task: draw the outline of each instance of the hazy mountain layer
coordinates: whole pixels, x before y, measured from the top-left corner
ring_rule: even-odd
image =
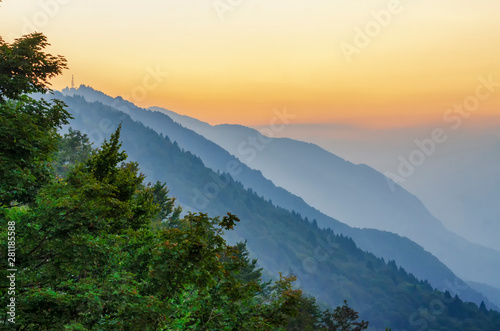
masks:
[[[303,198],[305,202],[323,212],[352,226],[378,229],[393,232],[411,239],[436,256],[461,278],[490,285],[500,289],[500,252],[470,242],[444,228],[440,222],[432,216],[419,199],[375,170],[365,165],[356,165],[340,158],[315,145],[286,138],[267,138],[257,131],[240,125],[223,125],[213,126],[163,109],[163,111],[179,123],[197,132],[221,146],[251,168],[261,171],[265,177],[270,179],[277,185]],[[286,122],[286,116],[282,114],[282,120]],[[272,125],[267,130],[272,133]]]
[[[138,120],[157,131],[168,136],[182,148],[200,157],[207,166],[216,171],[231,173],[232,177],[265,198],[270,199],[277,205],[289,210],[298,212],[311,220],[315,219],[320,227],[329,227],[338,232],[353,238],[359,247],[387,260],[393,260],[420,279],[427,279],[435,288],[459,292],[461,297],[479,304],[483,298],[477,292],[473,291],[436,258],[416,244],[407,239],[391,233],[374,230],[352,228],[329,217],[310,207],[300,198],[293,195],[264,178],[260,172],[249,168],[219,146],[196,133],[177,124],[162,113],[146,111],[120,98],[114,99],[100,92],[82,85],[77,91],[64,90],[65,94],[71,94],[76,93],[84,96],[87,101],[98,101],[118,108],[130,115],[133,119]],[[206,205],[210,194],[206,194],[205,190],[210,191],[210,183],[204,187],[194,190],[190,201],[183,201],[185,205],[189,204],[195,210],[199,210]],[[217,181],[223,185],[224,181]]]
[[[239,215],[242,220],[237,227],[237,237],[248,239],[248,246],[259,258],[263,266],[275,274],[279,271],[292,271],[298,275],[301,287],[313,294],[321,301],[335,305],[346,299],[361,312],[362,318],[368,319],[376,330],[388,326],[394,329],[407,329],[425,326],[438,329],[494,330],[500,321],[500,314],[479,309],[477,305],[463,303],[458,297],[452,298],[453,293],[433,291],[428,284],[419,281],[392,262],[387,264],[372,255],[359,250],[350,238],[336,235],[330,230],[322,230],[303,219],[299,215],[274,206],[233,180],[228,180],[225,188],[216,192],[204,210],[212,214],[221,214],[230,211]],[[123,146],[131,160],[138,161],[150,180],[161,180],[168,182],[172,195],[179,197],[179,201],[189,201],[193,189],[225,179],[204,166],[201,160],[190,153],[182,151],[179,146],[120,112],[99,103],[89,103],[80,97],[65,97],[65,101],[75,118],[70,125],[85,132],[98,140],[99,134],[104,136],[121,122],[122,126]],[[434,307],[439,302],[439,310]]]

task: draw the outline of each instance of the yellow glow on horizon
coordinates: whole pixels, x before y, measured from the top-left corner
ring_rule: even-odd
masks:
[[[222,123],[237,123],[249,125],[266,125],[274,108],[286,108],[297,113],[296,123],[328,123],[341,122],[377,126],[417,125],[438,120],[446,109],[474,92],[479,77],[492,74],[496,81],[500,81],[500,3],[493,0],[470,1],[466,0],[418,1],[399,1],[400,13],[391,16],[389,23],[348,61],[339,47],[343,43],[354,44],[356,30],[374,22],[373,12],[384,10],[396,0],[376,1],[319,0],[313,3],[305,0],[278,0],[271,2],[248,0],[225,14],[225,21],[220,20],[210,1],[181,0],[151,1],[147,5],[133,1],[54,0],[58,7],[46,8],[37,0],[4,0],[0,5],[0,33],[8,42],[34,27],[46,34],[52,46],[50,52],[65,55],[71,69],[53,81],[53,87],[59,89],[69,86],[73,74],[77,84],[86,84],[113,96],[121,95],[142,106],[159,106],[215,124]],[[134,88],[143,85],[150,67],[169,74],[141,100],[133,97]],[[500,89],[481,105],[474,117],[500,115]]]

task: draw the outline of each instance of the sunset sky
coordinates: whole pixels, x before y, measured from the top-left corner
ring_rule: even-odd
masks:
[[[496,0],[370,0],[148,0],[144,1],[50,0],[4,0],[0,5],[0,35],[9,42],[25,33],[36,30],[45,33],[52,45],[50,52],[65,55],[71,68],[53,82],[53,88],[60,89],[69,85],[74,74],[76,84],[86,84],[114,96],[120,95],[141,106],[159,106],[215,124],[234,123],[257,126],[269,124],[274,108],[285,108],[295,115],[294,123],[341,123],[380,128],[419,125],[442,121],[445,110],[475,94],[481,76],[500,83],[500,2]],[[500,114],[500,86],[480,103],[478,110],[474,112],[475,120],[482,119],[489,123]],[[367,29],[369,34],[360,37],[359,32]],[[155,81],[151,72],[159,72]]]

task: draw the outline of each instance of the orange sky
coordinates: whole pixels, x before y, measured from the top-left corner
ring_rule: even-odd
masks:
[[[500,81],[500,3],[496,0],[421,0],[417,1],[341,0],[242,0],[232,7],[227,4],[239,2],[223,0],[152,0],[148,1],[46,0],[4,0],[0,6],[0,32],[7,41],[33,30],[44,32],[52,43],[51,52],[66,55],[71,69],[54,81],[54,87],[60,89],[70,84],[72,74],[77,84],[86,84],[112,95],[121,95],[142,106],[160,106],[212,123],[237,123],[249,125],[265,125],[273,117],[273,108],[286,108],[295,115],[294,123],[352,123],[368,126],[404,126],[440,121],[448,108],[474,94],[480,77],[492,76],[494,81]],[[500,115],[500,86],[497,91],[491,93],[474,113],[475,118]],[[372,34],[360,37],[357,31],[366,31]],[[156,81],[151,76],[151,71],[160,73]]]

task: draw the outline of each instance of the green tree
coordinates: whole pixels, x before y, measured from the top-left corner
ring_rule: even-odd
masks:
[[[63,124],[67,124],[70,117],[62,102],[57,100],[50,102],[43,100],[35,100],[25,94],[36,92],[49,92],[48,79],[60,73],[67,66],[64,57],[48,55],[42,51],[48,44],[45,37],[41,34],[35,33],[18,39],[12,44],[7,44],[0,37],[0,193],[0,206],[5,207],[16,203],[23,204],[32,202],[38,190],[49,181],[51,173],[50,161],[53,154],[56,150],[59,137],[57,131]]]
[[[92,149],[92,145],[87,135],[80,132],[80,131],[69,128],[69,132],[65,134],[59,142],[58,149],[54,161],[52,165],[55,171],[59,176],[64,177],[67,175],[71,166],[85,161],[91,157]]]
[[[298,314],[289,318],[289,321],[286,330],[289,331],[306,331],[310,330],[333,331],[360,331],[368,328],[368,322],[362,321],[357,321],[359,314],[347,305],[347,301],[344,301],[344,305],[339,307],[335,308],[333,312],[329,310],[321,311],[314,297],[310,297],[301,295],[299,299]]]
[[[175,198],[169,197],[169,191],[165,183],[164,184],[158,181],[154,184],[149,183],[148,186],[151,187],[153,194],[153,201],[161,207],[160,211],[158,213],[155,218],[152,222],[153,226],[157,228],[163,225],[171,227],[175,227],[179,225],[179,218],[183,209],[179,206],[175,206]]]
[[[241,268],[236,276],[237,278],[247,282],[254,281],[260,281],[262,277],[262,268],[257,268],[257,264],[258,260],[256,259],[251,259],[249,256],[249,252],[246,246],[246,241],[244,242],[238,242],[236,245],[236,249],[235,256],[243,262],[243,268]]]
[[[121,327],[133,330],[184,329],[234,329],[249,330],[255,328],[265,330],[286,325],[287,317],[295,311],[300,291],[291,289],[292,278],[282,278],[271,287],[269,296],[261,298],[259,283],[254,280],[247,281],[236,277],[240,270],[252,269],[247,260],[238,258],[238,248],[227,245],[222,237],[223,231],[232,229],[239,219],[230,214],[221,219],[208,217],[204,214],[189,214],[172,227],[165,223],[155,229],[150,224],[165,207],[154,202],[154,187],[143,185],[143,176],[138,173],[135,163],[123,163],[127,155],[120,151],[119,129],[92,157],[72,168],[65,179],[55,179],[40,190],[34,203],[29,207],[23,206],[13,207],[8,210],[5,222],[12,221],[16,223],[18,248],[17,252],[18,264],[24,267],[17,273],[17,285],[20,292],[17,304],[18,326],[38,330],[70,328],[91,329],[113,329]]]
[[[290,318],[287,327],[286,331],[301,331],[322,330],[326,330],[321,323],[322,312],[318,306],[314,297],[301,296],[299,303],[298,314]]]
[[[272,284],[261,282],[261,269],[256,269],[256,260],[250,260],[244,242],[234,246],[227,245],[223,237],[224,231],[232,230],[239,219],[230,213],[221,218],[210,218],[205,214],[188,214],[180,219],[181,211],[163,183],[145,184],[137,163],[125,162],[128,156],[121,149],[120,136],[121,126],[98,150],[92,151],[87,136],[72,130],[62,139],[56,131],[71,118],[60,101],[35,100],[25,94],[36,92],[49,92],[48,80],[66,67],[64,58],[47,54],[42,51],[48,44],[42,34],[33,34],[16,40],[11,46],[0,39],[2,62],[0,70],[0,161],[1,182],[0,187],[1,228],[16,224],[16,329],[36,330],[270,330],[286,327],[291,317],[297,313],[302,292],[293,288],[294,277],[281,277]],[[4,250],[9,239],[5,230],[0,235],[0,243]],[[10,298],[5,291],[1,291],[0,304],[5,307]],[[6,279],[6,266],[0,270],[0,277]],[[6,316],[0,323],[7,326]]]
[[[67,68],[67,62],[65,58],[59,55],[55,56],[42,51],[49,45],[46,37],[40,33],[33,33],[17,39],[11,44],[6,43],[0,36],[0,103],[5,103],[9,100],[18,100],[22,95],[37,92],[45,93],[49,91],[50,79],[62,73],[62,70]]]
[[[323,315],[322,321],[328,330],[335,331],[359,331],[367,329],[369,323],[365,321],[355,321],[359,318],[359,314],[351,308],[348,305],[346,300],[344,300],[344,305],[336,307],[332,313],[328,309]]]

